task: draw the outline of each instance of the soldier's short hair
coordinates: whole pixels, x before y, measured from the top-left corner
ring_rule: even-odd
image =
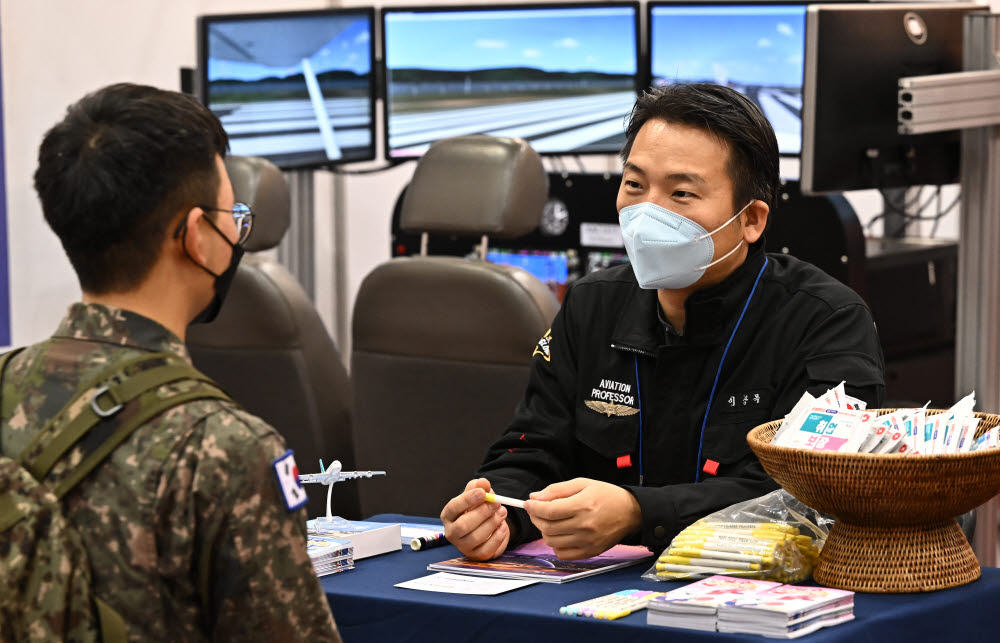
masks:
[[[139,285],[155,264],[172,220],[183,210],[202,204],[215,205],[220,179],[215,160],[216,155],[225,156],[229,140],[217,117],[190,95],[122,82],[97,90],[70,106],[64,119],[47,132],[40,147],[34,181],[46,221],[59,238],[84,291],[99,294],[128,291]]]
[[[622,161],[627,160],[636,136],[644,124],[650,120],[659,120],[699,128],[715,136],[729,148],[727,170],[734,187],[734,207],[739,209],[751,200],[760,199],[774,209],[780,185],[778,144],[772,126],[758,106],[743,94],[731,88],[711,83],[672,83],[649,89],[638,98],[628,118],[626,129],[626,142],[621,152]]]

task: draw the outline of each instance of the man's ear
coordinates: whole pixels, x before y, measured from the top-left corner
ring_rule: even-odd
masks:
[[[767,224],[769,210],[769,206],[764,202],[760,200],[753,200],[742,214],[743,226],[742,225],[744,239],[748,245],[757,241],[763,234]]]
[[[204,266],[207,265],[209,259],[207,253],[209,247],[205,232],[205,226],[201,225],[201,217],[205,216],[205,211],[198,207],[193,207],[184,214],[182,225],[175,241],[179,250],[186,253],[192,260]]]

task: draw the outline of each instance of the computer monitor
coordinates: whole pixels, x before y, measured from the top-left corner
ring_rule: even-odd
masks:
[[[809,194],[875,188],[880,189],[919,185],[938,185],[957,182],[959,168],[959,131],[914,135],[898,134],[898,78],[962,71],[963,15],[985,7],[967,3],[916,4],[863,4],[813,5],[807,9],[801,176],[802,192]]]
[[[375,159],[373,9],[365,8],[291,12],[202,16],[198,18],[199,68],[199,98],[220,118],[230,138],[230,151],[235,154],[266,157],[283,169],[312,167]]]
[[[624,120],[634,104],[638,88],[638,2],[621,3],[455,7],[387,8],[382,11],[386,138],[386,158],[419,157],[434,141],[446,137],[477,133],[524,138],[541,154],[618,153],[624,142]]]
[[[800,150],[803,65],[806,4],[780,2],[758,3],[671,3],[649,3],[647,21],[651,84],[656,85],[677,82],[710,82],[729,86],[745,94],[760,107],[773,126],[781,155],[798,155]]]

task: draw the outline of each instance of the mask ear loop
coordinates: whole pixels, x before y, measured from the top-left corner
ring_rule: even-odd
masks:
[[[754,202],[750,201],[742,208],[728,220],[710,232],[707,232],[703,235],[697,238],[696,241],[709,237],[715,234],[715,233],[729,225],[729,224],[741,214]]]
[[[729,252],[722,257],[703,266],[698,268],[697,270],[704,270],[723,261],[738,250],[743,244],[744,240],[741,239],[739,243]]]
[[[727,226],[735,219],[746,210],[753,201],[746,203],[746,205],[726,222],[721,225],[714,230],[698,238],[700,240],[710,236]],[[697,270],[704,270],[723,261],[734,253],[743,245],[744,241],[741,239],[739,243],[730,251],[718,259],[709,263],[704,266],[697,268]]]

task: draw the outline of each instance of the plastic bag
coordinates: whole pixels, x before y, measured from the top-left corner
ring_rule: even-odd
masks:
[[[834,520],[817,512],[792,496],[782,488],[764,496],[735,504],[704,517],[680,532],[642,577],[654,581],[699,579],[718,574],[784,582],[799,582],[809,577]]]

